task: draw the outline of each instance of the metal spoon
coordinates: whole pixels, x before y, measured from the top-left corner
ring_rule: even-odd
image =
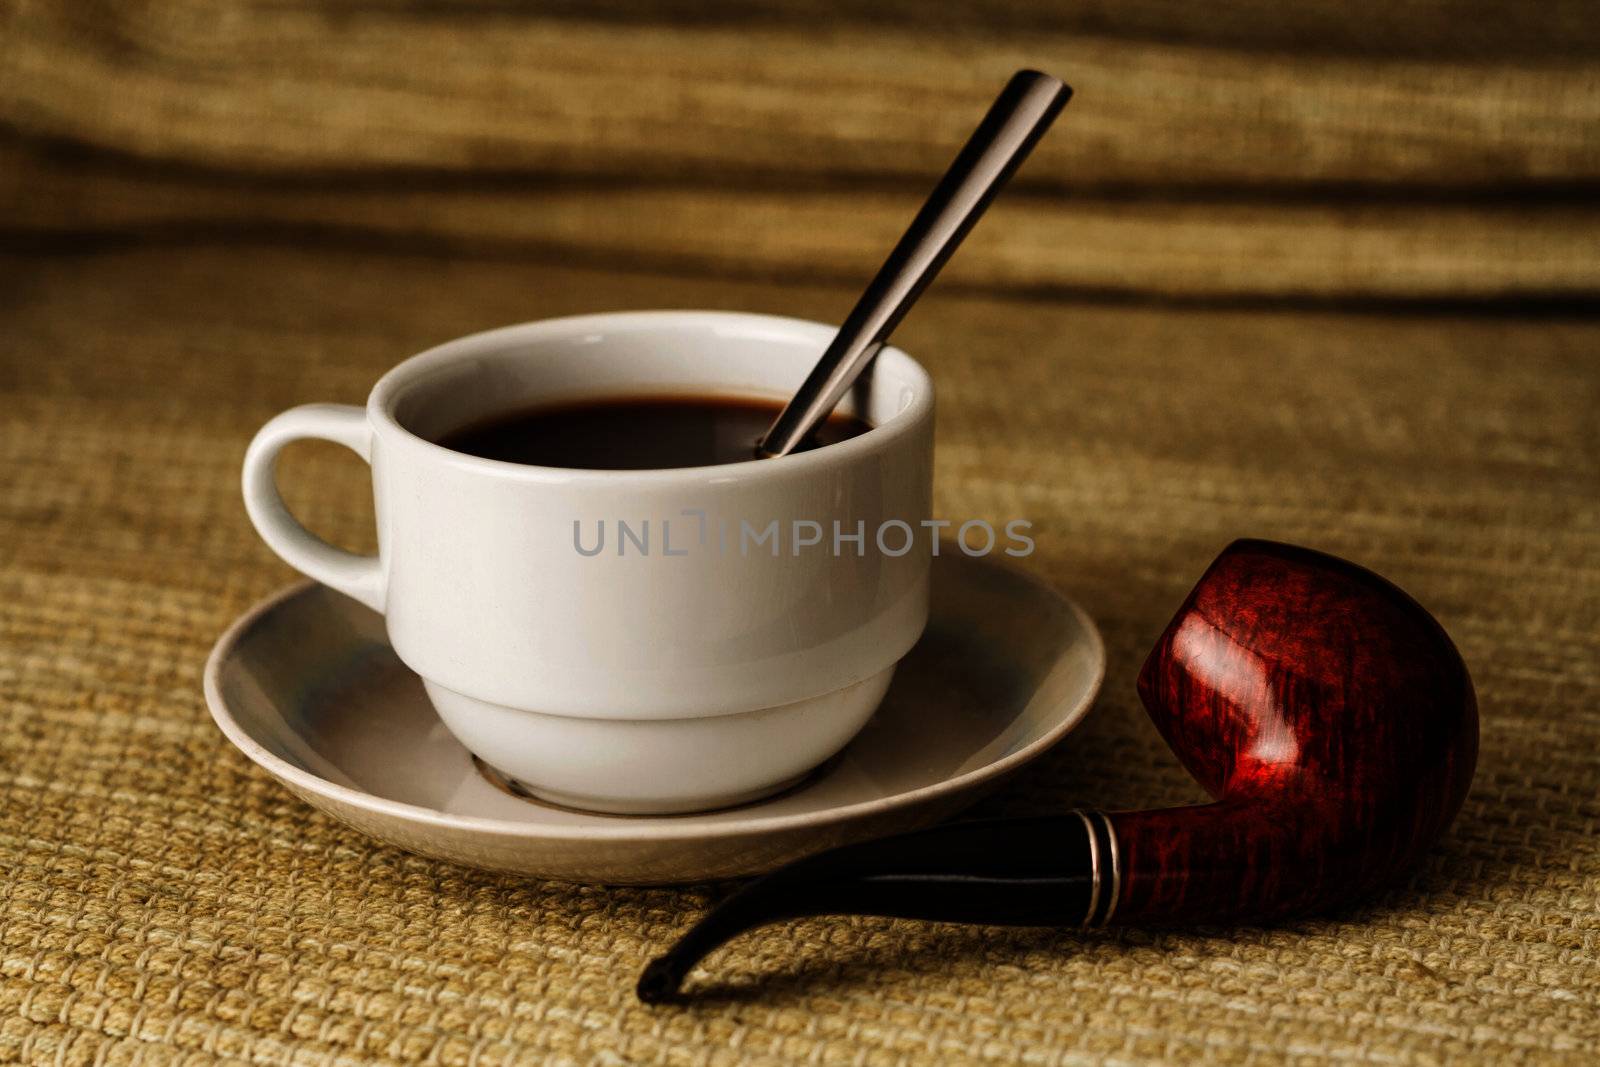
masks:
[[[795,450],[824,421],[882,347],[892,332],[1071,98],[1072,90],[1057,78],[1026,69],[1011,78],[876,275],[813,370],[758,444],[760,458],[778,457]]]

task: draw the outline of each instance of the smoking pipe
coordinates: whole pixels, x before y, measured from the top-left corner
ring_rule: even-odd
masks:
[[[1297,546],[1243,539],[1230,545],[1209,567],[1157,642],[1138,676],[1139,695],[1172,751],[1215,800],[1203,805],[1131,812],[1078,811],[1054,817],[958,823],[818,853],[754,881],[705,916],[641,975],[637,994],[647,1003],[672,999],[691,966],[731,937],[766,923],[812,915],[859,914],[1002,925],[1108,925],[1258,922],[1336,906],[1370,891],[1406,868],[1442,834],[1460,808],[1475,768],[1478,734],[1475,692],[1458,651],[1433,617],[1395,585],[1350,562]]]

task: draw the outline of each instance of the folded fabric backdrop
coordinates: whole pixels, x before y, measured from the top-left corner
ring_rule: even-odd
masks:
[[[1080,98],[949,272],[946,286],[1187,300],[1582,300],[1600,293],[1600,271],[1589,237],[1600,224],[1594,191],[1600,180],[1600,25],[1582,0],[1523,7],[1434,0],[1399,7],[1379,0],[1179,6],[1158,0],[1068,9],[1038,0],[1006,7],[959,0],[932,17],[910,0],[874,6],[807,0],[758,5],[644,2],[475,5],[451,14],[427,5],[184,0],[134,12],[49,0],[12,11],[0,60],[0,179],[13,206],[0,225],[33,237],[184,239],[222,231],[406,242],[607,266],[850,281],[873,266],[1012,69],[1031,64],[1069,78]]]

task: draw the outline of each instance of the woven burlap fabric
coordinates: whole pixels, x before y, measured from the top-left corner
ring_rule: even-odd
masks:
[[[1600,291],[1592,234],[1600,227],[1600,25],[1590,0],[1297,0],[1188,4],[1165,0],[870,0],[567,0],[440,5],[404,0],[99,0],[16,0],[0,5],[0,198],[0,226],[38,236],[318,231],[604,264],[857,282],[889,245],[1005,79],[1019,66],[1038,66],[1070,81],[1079,93],[953,266],[944,284],[1189,299],[1579,299]]]
[[[989,1062],[1587,1063],[1600,1051],[1600,711],[1600,474],[1595,424],[1600,324],[1576,318],[1171,310],[933,294],[902,333],[940,384],[936,508],[943,515],[1033,519],[1039,536],[1030,568],[1073,592],[1100,622],[1110,650],[1107,689],[1084,727],[980,810],[990,814],[1179,803],[1200,798],[1140,711],[1131,681],[1142,656],[1202,567],[1233,536],[1282,537],[1353,557],[1396,579],[1435,612],[1459,644],[1479,689],[1483,727],[1479,772],[1458,823],[1407,882],[1344,913],[1267,928],[1089,934],[975,929],[874,920],[816,920],[768,929],[735,942],[693,978],[705,997],[685,1008],[644,1008],[630,992],[637,970],[725,888],[616,889],[535,882],[433,862],[373,843],[295,800],[226,743],[205,713],[199,675],[210,643],[236,614],[294,577],[253,536],[238,500],[237,473],[248,436],[275,411],[308,400],[358,402],[383,368],[433,342],[480,327],[563,313],[646,306],[717,306],[838,318],[849,291],[568,270],[511,261],[257,244],[19,254],[3,259],[0,304],[0,1060],[36,1063],[495,1063],[858,1064]],[[373,541],[365,468],[346,452],[305,445],[285,456],[285,492],[310,525],[355,548]]]

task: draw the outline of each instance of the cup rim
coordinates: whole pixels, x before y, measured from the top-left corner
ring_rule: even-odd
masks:
[[[438,344],[402,361],[379,379],[367,399],[366,410],[370,424],[417,459],[443,463],[454,468],[515,481],[566,485],[587,483],[652,485],[703,484],[710,476],[720,483],[788,477],[837,466],[887,450],[931,418],[934,401],[932,377],[917,361],[899,348],[884,346],[875,360],[913,384],[914,395],[906,407],[857,436],[817,449],[784,456],[782,464],[759,458],[710,466],[616,470],[547,467],[475,456],[444,447],[410,430],[395,416],[395,407],[407,388],[429,371],[516,343],[563,338],[574,334],[704,323],[726,327],[759,328],[818,343],[819,355],[838,327],[793,317],[720,310],[659,309],[565,316],[531,321],[477,332]]]

